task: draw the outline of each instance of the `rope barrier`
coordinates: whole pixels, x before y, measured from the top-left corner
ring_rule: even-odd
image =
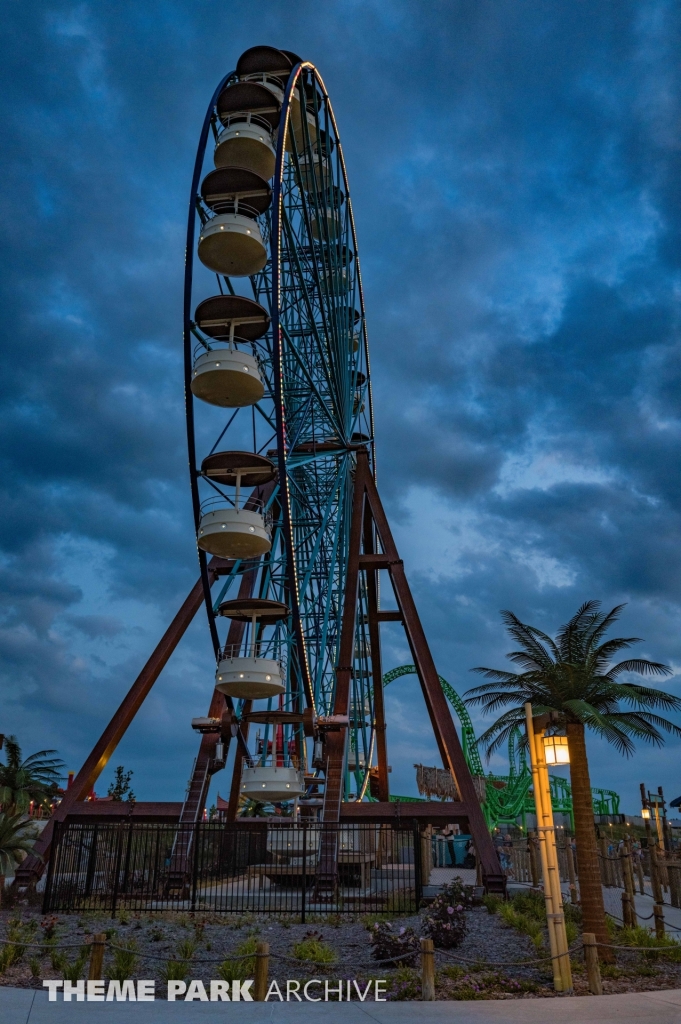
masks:
[[[26,949],[33,948],[44,949],[46,954],[52,950],[56,950],[77,948],[79,949],[86,945],[93,944],[87,940],[77,943],[57,946],[52,944],[50,940],[46,940],[40,943],[30,943],[18,938],[16,939],[0,939],[0,944],[5,945],[9,945],[20,946]]]
[[[566,955],[569,956],[583,948],[581,941],[572,946],[564,953],[537,958],[533,958],[519,961],[486,961],[479,958],[465,958],[441,949],[436,949],[435,953],[451,959],[455,959],[465,963],[480,964],[487,966],[528,966],[537,963],[542,963],[559,959]]]
[[[596,942],[595,944],[604,948],[617,949],[628,951],[642,950],[648,952],[658,952],[662,953],[669,952],[681,952],[681,944],[675,943],[673,945],[661,946],[654,945],[650,946],[618,945],[611,943],[600,943]]]

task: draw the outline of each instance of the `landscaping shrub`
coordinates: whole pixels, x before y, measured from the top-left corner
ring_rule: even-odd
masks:
[[[135,940],[118,940],[117,945],[121,947],[113,949],[113,961],[108,973],[109,979],[121,981],[131,978],[137,966],[138,959],[137,954],[137,945]]]
[[[315,931],[309,931],[302,940],[294,944],[293,949],[294,956],[299,960],[320,963],[334,963],[337,958],[335,953],[331,947],[323,941],[323,936]]]
[[[237,960],[227,959],[218,967],[217,972],[221,979],[228,982],[248,978],[254,976],[256,959],[254,955],[256,951],[257,939],[255,935],[251,935],[236,947],[235,953],[243,958]]]
[[[437,948],[453,948],[459,946],[467,933],[467,925],[465,912],[472,904],[471,892],[466,889],[460,879],[456,878],[453,882],[445,886],[428,908],[423,918],[423,935],[431,938]]]
[[[86,974],[90,951],[90,945],[83,945],[79,951],[78,955],[73,962],[69,962],[64,958],[61,968],[64,981],[65,979],[75,983],[79,980],[84,979]]]
[[[389,921],[375,923],[370,932],[370,940],[372,948],[372,957],[376,960],[385,962],[385,966],[402,967],[413,963],[420,950],[420,943],[412,927],[401,927],[397,931]]]

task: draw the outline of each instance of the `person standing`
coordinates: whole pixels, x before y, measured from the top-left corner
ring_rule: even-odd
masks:
[[[452,867],[456,867],[456,862],[454,837],[458,832],[458,827],[450,823],[446,825],[442,832],[442,834],[446,839],[448,851]]]

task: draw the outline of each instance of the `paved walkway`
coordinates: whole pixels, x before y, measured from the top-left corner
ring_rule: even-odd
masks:
[[[635,1021],[641,1024],[681,1024],[681,990],[674,990],[595,997],[475,1001],[471,1002],[323,1003],[241,1003],[237,1004],[173,1003],[157,1000],[153,1003],[47,1003],[47,993],[0,987],[0,1021],[4,1024],[87,1024],[94,1021],[98,1024],[204,1024],[238,1018],[244,1024],[297,1024],[301,1019],[316,1024],[411,1024],[416,1016],[420,1024],[544,1024],[550,1014],[552,1024],[603,1024]]]

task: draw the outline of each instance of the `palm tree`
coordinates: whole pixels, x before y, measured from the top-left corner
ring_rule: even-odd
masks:
[[[656,676],[671,675],[669,667],[637,657],[612,664],[617,653],[641,641],[636,637],[604,639],[606,632],[616,622],[624,605],[619,605],[606,614],[600,611],[600,601],[587,601],[558,632],[555,641],[535,627],[523,623],[510,611],[501,612],[508,632],[520,647],[506,656],[523,671],[519,673],[481,667],[472,670],[493,681],[473,688],[464,696],[468,704],[480,704],[486,713],[510,706],[479,739],[489,757],[525,719],[524,703],[532,702],[534,716],[552,712],[567,734],[584,931],[595,933],[598,943],[609,943],[603,900],[585,736],[587,728],[609,741],[622,755],[629,756],[634,752],[634,738],[660,746],[665,742],[660,729],[681,737],[681,728],[656,713],[655,709],[681,711],[681,699],[657,689],[619,680],[626,673]]]
[[[22,862],[25,855],[31,852],[38,833],[36,827],[32,824],[27,822],[21,813],[9,814],[0,812],[0,903],[5,883],[5,876],[11,873],[16,865]]]
[[[49,755],[57,754],[56,750],[41,750],[22,761],[22,752],[15,736],[9,736],[5,738],[6,756],[6,764],[0,763],[0,806],[8,814],[27,813],[31,801],[49,811],[51,798],[56,794],[59,782],[64,766],[62,761]]]

